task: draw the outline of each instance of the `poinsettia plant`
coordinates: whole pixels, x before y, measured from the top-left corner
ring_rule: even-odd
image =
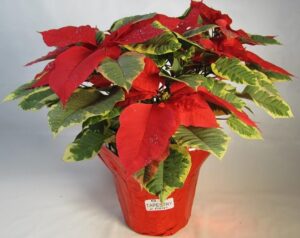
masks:
[[[231,29],[232,20],[229,16],[207,6],[202,2],[192,1],[188,10],[181,17],[170,17],[156,13],[127,17],[116,21],[107,32],[90,26],[71,26],[40,32],[47,46],[56,47],[52,52],[26,65],[44,61],[50,61],[42,71],[35,76],[33,81],[23,85],[6,97],[5,101],[20,99],[20,107],[25,110],[36,110],[45,107],[49,108],[48,118],[50,127],[55,136],[63,129],[78,124],[82,124],[82,130],[71,144],[67,147],[64,157],[64,161],[80,161],[92,158],[105,145],[118,155],[121,164],[127,172],[128,176],[134,176],[147,191],[158,196],[163,200],[176,189],[183,185],[191,166],[190,150],[204,150],[220,158],[224,156],[229,140],[219,123],[223,119],[231,129],[242,137],[250,139],[262,139],[261,135],[256,123],[249,118],[245,111],[252,112],[247,102],[251,100],[274,118],[287,118],[292,117],[291,109],[275,88],[274,83],[291,80],[291,73],[265,60],[246,49],[245,45],[257,45],[280,44],[274,37],[249,34],[242,30]]]

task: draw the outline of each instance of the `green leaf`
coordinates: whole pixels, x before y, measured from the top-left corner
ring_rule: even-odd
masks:
[[[259,74],[260,74],[260,80],[258,81],[258,85],[256,86],[259,86],[263,88],[263,89],[268,91],[272,94],[280,96],[278,91],[275,87],[272,81],[273,80],[271,80],[263,73],[255,70],[256,73]]]
[[[183,68],[180,63],[180,60],[176,58],[174,58],[173,61],[172,65],[170,70],[175,73],[177,74],[181,72]]]
[[[292,80],[290,76],[285,75],[269,71],[265,71],[264,74],[267,75],[268,78],[273,82],[283,82],[290,81]]]
[[[166,62],[167,64],[168,59],[163,55],[145,55],[148,57],[152,59],[158,67],[161,67],[165,66]]]
[[[203,20],[201,16],[202,15],[199,15],[197,21],[197,22],[199,25],[203,24]]]
[[[175,145],[170,145],[170,153],[168,157],[163,161],[157,164],[153,165],[157,167],[155,172],[153,175],[152,172],[153,168],[146,168],[139,172],[139,176],[143,176],[142,182],[145,189],[152,194],[158,196],[162,202],[165,201],[174,190],[183,186],[186,179],[189,173],[191,166],[191,158],[189,153],[186,148]]]
[[[243,138],[248,139],[262,139],[262,137],[260,131],[255,127],[250,126],[246,124],[235,116],[230,116],[227,121],[228,126],[236,133]]]
[[[253,35],[250,35],[251,39],[257,43],[264,45],[280,45],[282,44],[273,37],[271,36]]]
[[[289,118],[293,117],[293,114],[290,107],[287,102],[286,102],[277,94],[272,93],[269,88],[265,88],[258,86],[248,86],[244,89],[244,93],[245,93],[249,94],[252,99],[257,105],[261,107],[270,115],[274,118]]]
[[[55,103],[59,101],[59,99],[56,94],[54,94],[52,90],[48,87],[40,87],[42,88],[38,88],[22,98],[21,103],[20,101],[19,106],[24,110],[36,110],[40,109],[44,106],[46,106],[49,104]]]
[[[206,25],[199,27],[186,31],[183,35],[185,37],[190,38],[192,37],[208,31],[217,27],[219,26],[213,24],[209,24],[207,25]]]
[[[204,50],[204,48],[195,42],[188,39],[182,35],[176,32],[173,32],[179,40],[180,43],[182,43],[182,45],[186,45],[193,46],[202,50]]]
[[[85,121],[83,122],[82,127],[83,129],[89,126],[103,121],[106,120],[114,118],[120,115],[120,109],[118,108],[114,108],[107,114],[98,116],[94,116],[89,118]]]
[[[145,65],[144,60],[144,56],[133,52],[129,52],[120,56],[117,61],[109,58],[105,59],[102,63],[98,68],[97,71],[101,73],[105,78],[117,85],[124,88],[128,91],[131,88],[133,80],[143,71]]]
[[[191,41],[182,35],[176,32],[171,31],[166,27],[158,21],[156,21],[152,23],[153,26],[157,28],[166,31],[164,32],[168,32],[174,34],[178,40],[178,41],[181,45],[181,47],[187,48],[188,46],[190,47],[192,46],[200,49],[203,50],[204,48],[195,42],[193,41]],[[173,52],[176,53],[176,51]]]
[[[236,108],[241,109],[246,105],[246,103],[236,95],[236,89],[235,87],[220,80],[218,80],[211,78],[205,77],[203,80],[202,86],[203,86],[208,89],[211,93],[225,100],[235,106]]]
[[[140,15],[132,16],[123,18],[118,20],[114,22],[110,29],[111,32],[118,30],[121,27],[125,25],[130,23],[134,23],[140,21],[152,18],[157,14],[155,13],[149,13],[151,14]]]
[[[28,95],[29,94],[35,91],[37,91],[40,89],[38,88],[33,89],[29,88],[34,82],[35,81],[31,81],[31,82],[24,84],[19,87],[8,95],[3,99],[3,102],[11,101]]]
[[[180,59],[181,60],[185,62],[186,63],[191,63],[192,59],[195,55],[196,51],[196,47],[192,45],[193,46],[191,46],[186,49],[185,49],[178,51],[174,52],[174,58]]]
[[[102,42],[105,38],[105,35],[103,31],[98,31],[96,34],[96,41],[99,46],[100,42],[101,44]]]
[[[156,55],[161,55],[169,53],[174,52],[181,48],[181,44],[173,33],[169,31],[166,31],[158,36],[143,43],[127,45],[123,46],[127,49],[131,51],[135,51],[139,53],[145,54]]]
[[[92,159],[99,151],[106,140],[107,139],[113,135],[113,132],[106,128],[105,128],[104,124],[102,124],[96,128],[95,127],[91,128],[87,128],[82,131],[76,138],[73,143],[72,143],[67,147],[63,156],[63,160],[67,162],[81,161],[83,160]]]
[[[194,89],[197,90],[198,87],[202,85],[206,77],[202,75],[198,74],[193,74],[195,75],[182,75],[174,79],[180,82],[182,82]]]
[[[177,77],[173,77],[165,73],[161,72],[160,71],[159,75],[166,78],[180,82],[182,82],[196,90],[199,86],[201,86],[205,77],[205,76],[198,74],[193,74],[181,75]]]
[[[180,126],[176,132],[174,138],[177,144],[191,148],[202,150],[209,152],[221,159],[225,155],[230,139],[221,129],[213,128],[204,128],[188,127]]]
[[[102,94],[95,89],[78,89],[71,97],[65,108],[60,104],[56,104],[52,106],[48,114],[48,118],[50,127],[54,135],[58,133],[63,129],[83,122],[92,116],[105,115],[109,113],[117,102],[123,100],[124,95],[121,89],[116,90],[112,92],[107,96]]]
[[[216,76],[218,76],[224,79],[229,80],[236,83],[252,85],[256,85],[261,75],[257,73],[259,71],[254,71],[248,68],[245,64],[245,63],[235,58],[229,59],[231,58],[220,57],[216,62],[211,65],[212,70]]]

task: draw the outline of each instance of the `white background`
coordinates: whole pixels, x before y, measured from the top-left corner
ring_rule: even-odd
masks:
[[[72,140],[78,128],[68,130],[53,140],[47,126],[46,111],[36,112],[23,112],[17,108],[17,103],[0,104],[0,238],[59,238],[140,237],[127,228],[124,223],[113,186],[111,175],[98,159],[74,164],[66,164],[60,160],[65,146]],[[243,140],[234,136],[229,150],[222,163],[211,156],[202,168],[192,219],[187,227],[174,237],[205,238],[233,237],[280,238],[300,238],[300,129],[299,120],[300,84],[297,78],[294,82],[279,85],[280,90],[294,110],[295,120],[273,120],[260,110],[255,111],[256,115],[255,119],[262,129],[265,140],[261,142]],[[128,15],[141,14],[155,11],[174,16],[180,15],[189,5],[189,0],[106,0],[0,0],[0,97],[2,98],[17,86],[32,79],[35,73],[42,69],[42,65],[36,65],[29,68],[22,67],[26,62],[45,54],[48,50],[43,44],[38,31],[70,25],[96,25],[101,29],[107,29],[114,20]],[[208,4],[230,14],[234,20],[234,27],[243,28],[252,33],[278,35],[284,46],[256,47],[255,51],[267,59],[284,67],[296,75],[300,76],[299,45],[300,0],[285,1],[281,0],[239,0],[225,1],[209,0]]]

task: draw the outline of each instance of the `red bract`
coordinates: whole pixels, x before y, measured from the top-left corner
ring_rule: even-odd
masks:
[[[159,75],[160,70],[156,65],[152,59],[145,57],[144,59],[145,65],[144,69],[137,78],[133,81],[131,90],[127,93],[125,95],[125,101],[118,103],[119,107],[124,107],[139,101],[150,99],[157,95],[160,83],[162,83],[165,81]]]
[[[167,17],[167,16],[159,14],[157,14],[152,18],[144,20],[134,23],[128,24],[122,27],[115,32],[113,33],[114,39],[111,39],[114,41],[120,44],[127,45],[125,44],[130,44],[141,43],[151,39],[163,33],[164,31],[155,27],[152,25],[154,21],[158,21],[166,27],[172,30],[176,28],[180,21],[178,18]]]
[[[201,87],[200,86],[198,90],[200,94],[200,96],[201,94],[206,101],[207,99],[207,101],[222,107],[228,110],[245,123],[250,126],[257,127],[257,126],[248,116],[245,112],[237,110],[233,105],[226,101],[216,96],[209,92],[206,88]]]
[[[96,29],[89,26],[79,26],[81,27],[67,26],[69,27],[64,27],[59,29],[55,29],[42,32],[41,33],[43,37],[44,42],[49,46],[62,47],[64,47],[78,43],[86,43],[97,46],[96,45]]]
[[[234,57],[238,58],[243,61],[256,64],[263,68],[263,69],[286,75],[291,75],[290,73],[280,67],[273,64],[263,59],[257,55],[251,52],[246,50],[244,46],[241,43],[241,42],[236,39],[226,39],[222,41],[221,41],[218,46],[218,52],[220,55],[224,55],[230,57]]]
[[[92,83],[96,88],[104,88],[110,86],[112,83],[105,78],[105,77],[100,74],[95,74],[91,76],[88,81]]]
[[[245,56],[246,50],[245,48],[238,39],[234,38],[228,39],[226,38],[216,42],[216,52],[217,52],[221,55],[223,55],[229,57],[235,57],[241,59],[241,60],[245,60],[246,58]]]
[[[131,30],[127,32],[122,34],[122,36],[116,39],[116,41],[117,43],[125,45],[130,44],[141,43],[153,38],[154,37],[159,35],[163,33],[163,30],[154,27],[149,23],[145,25],[143,24],[133,25],[131,28]]]
[[[89,51],[91,52],[85,56],[87,57],[82,58],[80,62],[75,66],[74,67],[68,76],[67,80],[62,84],[60,88],[61,92],[63,92],[60,97],[63,103],[66,103],[68,99],[76,88],[88,78],[88,77],[106,57],[111,57],[109,58],[116,59],[120,55],[121,51],[118,47],[111,47],[109,48],[101,48],[93,52]],[[59,80],[56,80],[60,85]]]
[[[113,58],[117,58],[120,53],[120,49],[116,47],[107,49],[100,49],[94,52],[84,47],[80,46],[74,46],[59,55],[53,63],[54,66],[49,70],[41,75],[40,79],[31,87],[36,87],[43,86],[48,84],[51,88],[60,98],[62,103],[65,104],[73,92],[81,83],[85,81],[88,77],[104,58],[109,57]]]
[[[187,27],[192,28],[199,26],[199,15],[201,18],[203,25],[208,24],[216,24],[224,36],[229,40],[233,39],[234,40],[242,40],[249,44],[255,45],[256,44],[246,32],[242,30],[233,30],[231,27],[232,19],[226,14],[222,14],[221,12],[208,7],[202,2],[196,2],[192,1],[191,4],[190,11],[187,16],[183,19],[181,24],[181,28]],[[209,50],[213,50],[218,54],[218,47],[213,45],[215,44],[209,39],[197,39],[198,43],[204,47]]]
[[[203,47],[208,50],[215,51],[216,51],[216,47],[215,43],[211,40],[207,38],[194,37],[193,39]]]
[[[233,105],[226,101],[216,96],[209,92],[206,88],[202,87],[198,87],[198,92],[201,96],[201,98],[208,102],[209,102],[224,108],[228,110],[234,114],[248,125],[256,127],[256,125],[248,116],[245,112],[240,111],[233,106]],[[193,95],[193,89],[187,86],[183,83],[174,83],[171,87],[171,93],[176,96],[177,95]],[[208,120],[207,123],[211,122],[212,123],[210,127],[216,127],[217,123],[212,120]],[[199,108],[197,109],[197,107],[193,107],[193,110],[200,110]],[[207,126],[202,126],[205,127]]]
[[[107,57],[116,58],[120,55],[121,51],[118,47],[103,48],[93,51],[89,49],[82,46],[74,46],[57,56],[56,60],[53,63],[54,67],[46,74],[42,74],[38,82],[31,87],[36,87],[43,86],[48,84],[51,88],[59,97],[62,103],[65,104],[68,100],[71,95],[78,86],[85,81],[88,77],[96,68],[100,64],[103,59]]]
[[[206,5],[201,1],[202,2],[191,1],[191,9],[197,9],[199,13],[199,14],[202,18],[202,20],[210,24],[210,23],[214,23],[216,20],[221,19],[224,15],[220,12],[222,11],[215,10],[211,8]],[[228,20],[228,24],[231,23],[231,19],[229,17]]]
[[[189,87],[184,83],[178,82],[174,82],[170,87],[170,91],[171,95],[174,95],[178,97],[180,95],[190,95],[194,93],[196,91],[190,87]]]
[[[68,84],[69,84],[69,77],[73,71],[87,56],[91,54],[91,50],[84,47],[79,46],[75,46],[66,51],[58,56],[55,61],[55,66],[54,71],[53,69],[49,78],[49,84],[51,88],[60,98],[63,103],[65,103],[70,95],[70,93],[74,91],[74,87],[70,88]]]
[[[165,156],[169,145],[169,138],[173,135],[177,128],[178,124],[172,110],[168,106],[153,104],[132,104],[123,111],[120,117],[120,127],[117,133],[116,140],[120,161],[124,166],[129,175],[134,173],[153,161],[160,161],[166,158]]]
[[[51,73],[54,68],[54,61],[53,61],[49,63],[48,63],[42,72],[36,75],[35,78],[36,82],[32,85],[31,84],[31,88],[34,88],[49,85],[49,78]]]
[[[162,83],[162,79],[159,75],[160,70],[156,65],[152,59],[146,57],[144,60],[145,62],[145,66],[143,71],[133,82],[132,87],[136,89],[136,90],[150,92],[154,93],[154,95],[157,94],[157,91],[159,87],[159,83]]]
[[[219,126],[216,120],[215,115],[205,100],[201,96],[195,93],[188,95],[189,94],[184,94],[177,96],[172,97],[168,102],[168,103],[174,110],[176,114],[177,119],[181,125],[187,126],[191,126],[207,128],[213,128]]]
[[[248,34],[242,30],[233,30],[230,26],[232,22],[232,19],[226,14],[222,14],[222,12],[220,11],[215,10],[209,7],[202,2],[199,2],[191,1],[191,10],[190,14],[195,18],[201,16],[202,20],[202,24],[215,24],[219,26],[221,30],[228,38],[232,38],[241,37],[247,39],[251,41]],[[192,21],[196,23],[196,18]],[[188,14],[187,18],[191,17]],[[196,11],[199,15],[197,17]],[[189,22],[192,22],[190,19]]]
[[[145,166],[154,160],[157,161],[165,159],[165,151],[167,147],[169,138],[179,125],[200,127],[207,128],[214,128],[219,127],[214,114],[212,110],[202,96],[179,83],[173,89],[173,93],[170,98],[163,103],[157,104],[132,104],[123,111],[120,118],[120,127],[117,134],[117,145],[121,162],[128,173],[132,173],[137,171]],[[126,97],[127,104],[122,103],[118,105],[126,106],[136,100],[144,99],[150,95],[143,91],[140,92],[133,89]],[[125,138],[135,138],[127,144]]]
[[[292,74],[282,68],[271,63],[263,59],[257,55],[252,52],[246,50],[245,48],[239,40],[235,38],[226,39],[228,38],[226,38],[213,41],[209,39],[203,38],[197,38],[197,42],[206,49],[211,51],[221,56],[234,57],[239,59],[248,63],[252,63],[257,65],[268,71],[272,71],[280,74],[289,75],[291,76]]]
[[[193,28],[199,25],[200,25],[198,21],[199,17],[199,10],[195,8],[191,8],[187,16],[181,20],[178,26],[178,30],[177,28],[178,33],[183,33],[189,29],[189,28]]]
[[[262,67],[263,69],[275,72],[280,74],[292,76],[293,75],[284,69],[269,62],[263,59],[257,55],[249,51],[246,51],[245,56],[245,61],[251,62],[256,64]]]
[[[69,48],[67,47],[60,47],[62,48],[57,48],[53,51],[49,52],[48,54],[37,59],[26,64],[25,66],[29,66],[36,63],[43,61],[54,59],[60,54]]]

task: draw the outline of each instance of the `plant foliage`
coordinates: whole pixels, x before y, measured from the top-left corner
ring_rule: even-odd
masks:
[[[68,26],[41,32],[44,41],[47,46],[56,47],[51,52],[27,64],[31,65],[43,61],[49,61],[45,68],[30,82],[23,85],[7,96],[3,101],[20,100],[19,106],[25,110],[37,110],[47,106],[49,110],[48,117],[50,128],[55,135],[65,128],[82,123],[82,130],[66,150],[64,156],[64,161],[78,161],[90,159],[105,145],[113,146],[129,176],[134,176],[147,191],[158,196],[164,201],[175,189],[182,187],[188,175],[192,161],[188,149],[194,149],[207,151],[219,158],[223,157],[227,149],[230,138],[221,127],[221,119],[227,121],[228,127],[243,138],[252,139],[263,139],[256,124],[244,111],[249,110],[248,102],[252,101],[274,118],[289,118],[293,116],[291,109],[281,96],[274,83],[290,81],[292,75],[284,69],[269,62],[246,49],[246,45],[276,45],[281,44],[272,36],[264,36],[246,33],[243,29],[236,30],[231,27],[232,20],[229,16],[207,6],[201,1],[191,1],[190,8],[180,17],[170,17],[160,14],[154,13],[123,18],[115,22],[107,32],[90,26]]]

